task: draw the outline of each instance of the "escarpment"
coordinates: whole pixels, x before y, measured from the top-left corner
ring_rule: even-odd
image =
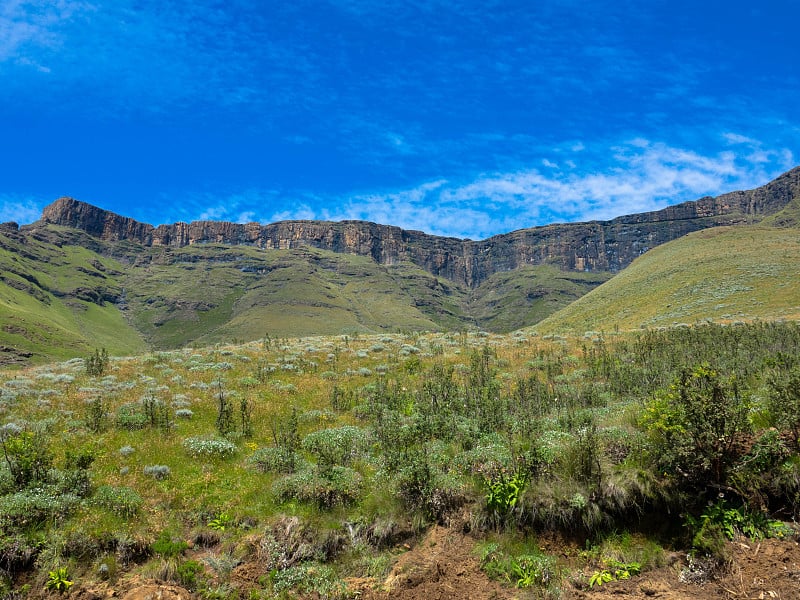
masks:
[[[656,211],[625,216],[607,221],[559,224],[524,229],[478,241],[442,237],[364,221],[287,221],[270,224],[200,221],[154,226],[69,198],[60,198],[44,209],[40,223],[76,228],[107,242],[127,241],[148,246],[182,247],[197,244],[247,245],[269,250],[310,246],[335,252],[368,256],[378,263],[389,265],[408,260],[433,274],[473,288],[495,273],[512,270],[528,265],[551,264],[565,270],[618,272],[648,249],[678,238],[688,233],[713,226],[753,223],[779,211],[800,195],[800,170],[799,166],[760,188],[687,202]]]

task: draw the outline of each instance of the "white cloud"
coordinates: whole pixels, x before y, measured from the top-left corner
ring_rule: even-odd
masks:
[[[255,211],[247,210],[248,211],[241,212],[236,219],[235,223],[244,224],[254,222],[256,221],[256,215]]]
[[[0,222],[7,222],[12,221],[21,224],[28,224],[38,220],[41,215],[43,206],[41,203],[29,198],[22,198],[0,195]]]
[[[791,166],[792,152],[786,148],[770,149],[749,138],[716,153],[705,154],[641,138],[609,147],[584,146],[580,161],[572,162],[566,169],[552,168],[556,164],[545,158],[534,161],[545,169],[521,168],[514,171],[483,174],[467,181],[433,180],[411,188],[322,197],[318,194],[290,193],[273,190],[248,190],[212,200],[206,195],[197,204],[201,219],[225,219],[243,222],[266,216],[266,223],[287,220],[365,220],[439,235],[478,239],[519,229],[559,222],[606,220],[624,215],[655,210],[684,201],[762,185]]]
[[[750,145],[759,143],[755,140],[743,135],[731,132],[727,132],[723,134],[723,138],[727,140],[731,145],[740,144],[746,144]]]
[[[291,209],[279,211],[272,214],[269,218],[267,222],[274,222],[292,220],[325,220],[324,211],[315,211],[307,204],[303,203],[301,204],[294,204]]]
[[[229,215],[229,206],[221,205],[208,207],[202,211],[197,218],[198,221],[223,220]]]
[[[785,169],[793,154],[786,149],[752,151],[752,146],[759,143],[741,135],[742,152],[727,150],[708,155],[639,138],[612,148],[614,158],[602,171],[580,170],[578,164],[570,171],[523,169],[513,172],[487,174],[461,184],[439,180],[407,190],[351,196],[340,211],[331,211],[331,217],[370,220],[433,233],[461,237],[484,237],[508,231],[560,221],[606,220],[623,215],[660,209],[668,205],[740,189],[748,189],[762,185]],[[545,158],[541,163],[548,167],[554,164]],[[601,154],[608,150],[596,149]]]
[[[0,62],[13,59],[17,64],[31,66],[43,72],[49,72],[50,68],[28,55],[29,51],[37,55],[41,49],[55,51],[62,46],[63,40],[59,27],[79,14],[93,12],[95,7],[84,1],[59,0],[55,1],[41,0],[5,0],[0,7]]]

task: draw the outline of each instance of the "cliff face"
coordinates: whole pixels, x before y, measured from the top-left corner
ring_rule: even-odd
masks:
[[[625,216],[609,221],[552,225],[521,230],[479,241],[440,237],[390,226],[358,221],[329,222],[311,221],[287,221],[267,225],[201,221],[154,227],[69,198],[60,198],[43,210],[42,222],[80,229],[105,241],[129,241],[148,246],[182,247],[187,245],[213,243],[254,246],[265,249],[290,249],[307,245],[336,252],[369,256],[378,263],[391,264],[401,261],[413,262],[431,273],[474,288],[494,273],[511,270],[527,265],[550,263],[567,270],[586,271],[618,271],[650,248],[707,227],[756,222],[780,210],[800,195],[800,170],[799,166],[761,188],[704,198],[656,211]]]

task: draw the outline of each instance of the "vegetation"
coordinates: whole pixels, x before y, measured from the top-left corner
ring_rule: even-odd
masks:
[[[472,325],[505,332],[536,322],[608,279],[609,273],[568,273],[547,264],[494,275],[473,290],[427,272],[411,263],[380,265],[369,257],[335,253],[310,248],[264,251],[253,247],[205,244],[180,248],[144,247],[127,242],[103,242],[79,231],[50,225],[37,230],[35,235],[0,230],[0,346],[0,364],[30,364],[87,355],[87,369],[96,369],[98,345],[112,355],[139,353],[147,348],[174,349],[189,344],[211,344],[260,339],[266,330],[280,336],[355,334],[423,330],[458,330]]]
[[[800,368],[800,325],[776,322],[724,326],[715,324],[568,339],[520,332],[505,336],[476,332],[267,339],[245,345],[154,352],[135,358],[110,360],[98,372],[79,359],[4,374],[0,380],[0,564],[13,581],[56,592],[133,571],[182,585],[210,597],[236,597],[230,582],[233,566],[249,560],[264,568],[250,594],[318,594],[324,597],[347,597],[346,576],[380,577],[394,558],[389,549],[432,524],[462,523],[483,544],[479,556],[488,575],[520,589],[555,595],[566,577],[592,588],[663,564],[663,547],[684,548],[697,560],[724,564],[726,541],[735,536],[786,536],[800,513],[800,470],[796,391]],[[571,562],[540,550],[537,537],[549,529],[585,541],[585,550]],[[210,562],[204,566],[188,555],[188,544],[209,549]]]
[[[755,320],[800,319],[800,288],[794,284],[800,252],[797,230],[750,226],[745,228],[735,227],[719,227],[696,232],[648,251],[607,282],[535,326],[541,334],[571,332],[581,335],[588,331],[608,332],[678,326],[709,321],[726,323],[749,322]]]

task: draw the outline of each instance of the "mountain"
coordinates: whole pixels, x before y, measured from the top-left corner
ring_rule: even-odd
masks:
[[[620,217],[609,221],[561,224],[525,229],[479,241],[433,236],[417,231],[359,221],[326,222],[312,221],[288,221],[267,225],[204,221],[154,226],[136,221],[69,198],[61,198],[44,209],[41,222],[79,229],[103,241],[127,241],[149,247],[182,248],[188,246],[213,243],[234,246],[251,246],[265,250],[292,249],[309,246],[334,252],[368,256],[383,266],[409,261],[433,275],[474,289],[494,274],[536,264],[551,264],[563,270],[618,272],[648,249],[697,230],[714,226],[752,223],[779,212],[800,195],[800,166],[760,188],[687,202],[656,211]]]
[[[116,354],[136,352],[146,347],[166,348],[264,337],[477,327],[504,332],[537,323],[614,276],[650,249],[693,232],[721,226],[743,226],[762,222],[793,226],[800,211],[800,167],[760,188],[684,203],[663,210],[586,223],[559,224],[520,230],[479,241],[442,237],[366,222],[289,221],[265,225],[205,221],[153,226],[65,197],[46,207],[39,222],[21,227],[11,223],[0,225],[0,362],[16,363],[79,355],[101,346]]]
[[[800,320],[800,287],[797,282],[800,271],[800,231],[795,228],[779,229],[758,225],[745,228],[721,227],[696,232],[658,247],[645,254],[616,276],[534,326],[539,333],[585,333],[676,326],[707,321],[729,323],[759,320]]]

